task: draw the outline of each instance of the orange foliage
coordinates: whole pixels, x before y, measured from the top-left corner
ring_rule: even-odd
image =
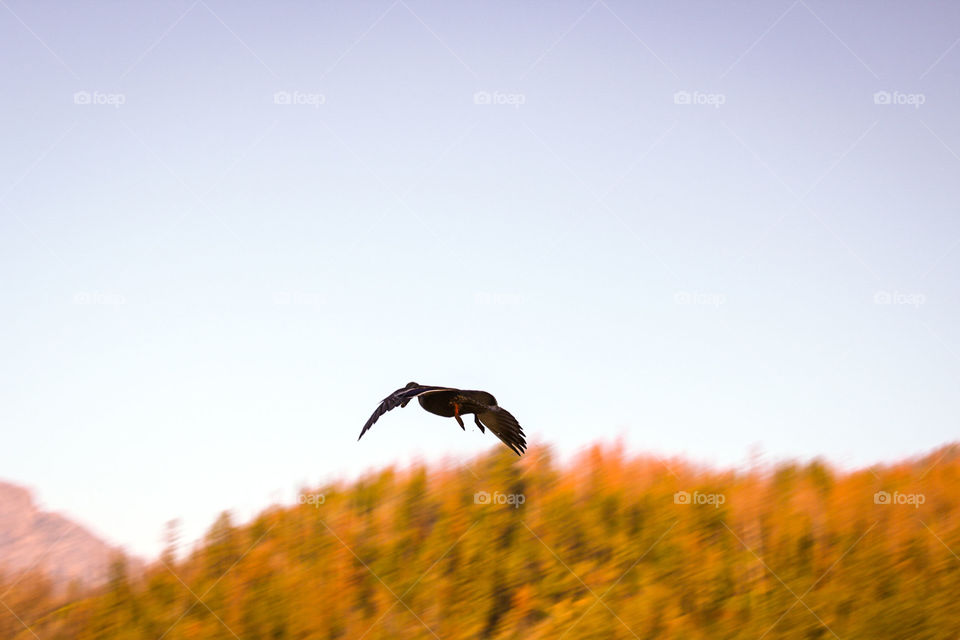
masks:
[[[958,450],[949,446],[924,458],[866,470],[839,472],[820,462],[784,465],[772,470],[717,471],[648,457],[627,458],[616,448],[594,447],[568,466],[557,466],[548,450],[531,450],[521,459],[499,451],[457,468],[384,470],[354,482],[305,490],[298,505],[269,509],[248,525],[236,526],[226,514],[218,519],[200,545],[179,562],[170,553],[140,576],[127,576],[124,562],[114,563],[110,585],[94,592],[71,595],[65,604],[38,575],[17,583],[0,610],[0,638],[172,640],[238,638],[314,640],[344,638],[527,638],[953,638],[960,624],[960,469]],[[0,594],[13,581],[0,579]]]

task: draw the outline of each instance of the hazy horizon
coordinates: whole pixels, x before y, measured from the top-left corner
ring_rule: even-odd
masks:
[[[164,549],[164,532],[168,523],[173,522],[180,537],[177,541],[176,556],[184,560],[196,548],[204,544],[206,536],[220,514],[227,511],[236,524],[245,525],[272,507],[290,507],[303,500],[304,490],[314,490],[330,484],[349,486],[369,475],[391,468],[401,472],[411,471],[423,464],[431,473],[463,465],[470,469],[489,452],[499,450],[496,444],[466,459],[443,456],[431,459],[418,458],[377,467],[370,467],[348,475],[331,475],[309,483],[273,490],[261,504],[248,503],[241,508],[224,508],[212,513],[209,522],[185,523],[191,527],[184,534],[184,520],[178,516],[165,523],[152,548],[138,549],[113,537],[110,532],[76,514],[50,506],[35,487],[21,485],[0,476],[0,482],[28,489],[36,507],[41,511],[56,513],[67,518],[78,528],[141,561],[155,561]],[[822,456],[772,459],[762,451],[754,448],[740,464],[721,465],[681,456],[669,457],[636,449],[622,450],[627,454],[645,458],[654,463],[661,463],[670,471],[679,463],[686,468],[698,468],[705,472],[739,471],[746,475],[759,472],[760,476],[768,476],[784,465],[821,462],[837,473],[847,473],[892,466],[928,457],[941,449],[949,449],[960,445],[957,441],[946,443],[930,451],[877,461],[863,465],[846,465]],[[618,451],[617,445],[623,443],[622,439],[609,442],[596,442],[579,450],[553,458],[559,468],[568,469],[581,456],[597,446],[604,452]],[[543,451],[542,446],[529,451],[531,457],[536,459]],[[938,455],[925,471],[933,469],[942,458]],[[548,447],[555,456],[559,452],[554,448]]]

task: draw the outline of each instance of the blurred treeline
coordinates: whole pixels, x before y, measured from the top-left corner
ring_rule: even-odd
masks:
[[[558,465],[547,449],[532,449],[522,459],[500,450],[458,467],[388,469],[351,483],[306,489],[298,504],[268,509],[249,524],[237,525],[224,513],[194,549],[177,553],[172,547],[141,575],[130,575],[122,558],[116,558],[109,583],[92,591],[57,592],[38,575],[0,577],[0,638],[56,640],[119,639],[313,639],[476,638],[572,639],[861,638],[957,638],[960,626],[960,448],[947,447],[922,458],[870,469],[842,472],[818,462],[726,471],[701,468],[681,461],[625,457],[617,447],[595,447],[567,465]],[[676,504],[677,491],[722,497],[722,504]],[[476,492],[523,497],[523,505],[475,503]],[[922,496],[922,505],[876,503],[878,490],[901,497]]]

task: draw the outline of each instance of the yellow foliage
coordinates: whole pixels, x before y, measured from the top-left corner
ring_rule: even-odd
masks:
[[[126,564],[118,561],[110,585],[85,593],[72,593],[68,602],[39,576],[0,579],[6,609],[0,608],[0,638],[34,637],[70,640],[267,638],[305,640],[416,638],[576,639],[638,638],[955,638],[960,618],[960,455],[950,446],[923,458],[868,470],[838,471],[823,463],[730,471],[698,468],[685,462],[626,456],[619,449],[596,446],[566,466],[557,466],[549,451],[532,449],[521,459],[497,451],[457,468],[390,469],[353,482],[305,490],[297,505],[270,508],[249,524],[235,525],[227,514],[218,518],[198,549],[178,562],[150,566],[143,575],[127,576]]]

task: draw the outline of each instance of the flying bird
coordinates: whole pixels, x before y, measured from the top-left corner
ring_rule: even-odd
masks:
[[[364,426],[360,434],[359,440],[383,414],[397,407],[405,407],[414,397],[426,411],[444,417],[454,417],[464,431],[465,426],[461,416],[467,414],[474,414],[474,420],[481,432],[485,432],[485,426],[516,454],[521,455],[527,447],[523,431],[514,416],[499,406],[494,396],[484,391],[474,390],[462,390],[454,388],[422,385],[415,382],[411,382],[384,398]]]

